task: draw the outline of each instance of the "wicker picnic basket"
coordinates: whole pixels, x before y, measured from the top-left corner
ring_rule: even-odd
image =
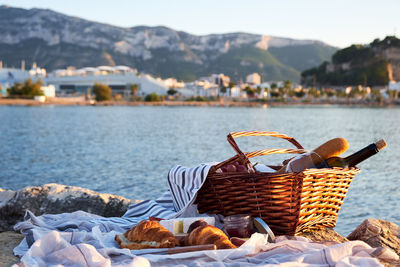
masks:
[[[308,169],[298,173],[285,173],[281,174],[260,172],[249,173],[243,172],[233,172],[217,173],[216,169],[236,161],[252,167],[249,158],[274,154],[290,153],[299,154],[307,152],[294,138],[274,132],[256,131],[249,132],[238,132],[230,133],[227,137],[228,141],[237,153],[235,156],[212,167],[203,186],[199,191],[196,200],[200,213],[221,214],[225,216],[240,214],[249,214],[255,217],[261,217],[270,227],[275,234],[294,235],[299,232],[326,227],[335,227],[338,213],[343,202],[353,177],[360,171],[356,168],[338,168]],[[242,136],[268,136],[282,138],[287,140],[297,147],[294,149],[268,149],[260,150],[249,153],[243,153],[237,145],[234,139]]]

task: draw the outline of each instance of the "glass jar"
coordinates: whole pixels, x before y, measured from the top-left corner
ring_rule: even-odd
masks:
[[[254,232],[253,226],[253,222],[251,216],[247,215],[231,215],[233,216],[229,216],[225,217],[224,222],[224,229],[225,231],[229,236],[230,237],[249,238]]]

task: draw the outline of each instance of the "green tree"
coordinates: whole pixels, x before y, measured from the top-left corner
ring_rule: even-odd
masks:
[[[336,94],[335,90],[331,89],[327,89],[326,92],[326,93],[328,97],[332,97],[336,95]]]
[[[172,96],[176,94],[177,93],[179,92],[173,88],[170,88],[167,92],[167,94]]]
[[[292,87],[292,82],[290,80],[286,80],[284,83],[284,88],[287,89],[291,89]]]
[[[43,89],[42,91],[41,88],[43,84],[41,80],[39,79],[35,82],[32,81],[30,77],[23,83],[17,83],[15,84],[11,87],[7,89],[8,94],[12,97],[25,97],[34,98],[34,96],[40,96],[44,95]]]
[[[246,93],[248,97],[253,97],[255,94],[255,89],[248,86],[247,85],[244,89],[244,90]]]
[[[295,91],[294,95],[299,98],[301,98],[305,96],[305,91],[303,90],[298,90],[300,91]]]
[[[379,89],[372,89],[371,92],[371,98],[376,101],[379,102],[383,99],[382,95]]]
[[[134,101],[138,100],[137,99],[137,97],[138,85],[136,84],[132,84],[131,87],[131,93],[133,100]]]
[[[270,91],[272,92],[270,94],[272,98],[276,98],[281,96],[280,92],[278,91],[280,90],[275,89]]]
[[[227,91],[227,87],[223,86],[220,88],[220,92],[223,94],[225,94]]]
[[[96,102],[97,101],[106,101],[111,99],[112,91],[110,87],[104,84],[99,83],[95,83],[93,87],[93,92],[95,95]]]
[[[312,89],[309,89],[308,95],[317,98],[315,97],[319,97],[321,95],[321,91],[315,88],[310,88]]]
[[[145,96],[145,101],[148,102],[156,102],[161,101],[161,99],[160,95],[159,95],[155,93],[151,93]]]
[[[397,96],[397,90],[387,90],[386,92],[388,95],[390,99],[395,99]]]

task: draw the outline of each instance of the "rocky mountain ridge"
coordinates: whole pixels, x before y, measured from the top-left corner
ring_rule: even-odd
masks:
[[[331,56],[336,49],[319,41],[311,40],[299,40],[262,35],[242,33],[213,34],[198,36],[164,27],[154,27],[140,26],[128,28],[119,27],[90,21],[76,17],[69,16],[47,9],[26,9],[0,6],[0,60],[9,65],[18,65],[21,60],[25,60],[29,63],[36,60],[39,64],[50,69],[62,68],[71,65],[82,67],[96,64],[96,60],[89,60],[94,56],[103,59],[99,61],[109,65],[118,64],[125,64],[156,75],[166,76],[175,74],[184,78],[189,75],[182,74],[182,70],[189,68],[188,72],[194,77],[216,71],[224,72],[226,62],[225,57],[235,57],[236,70],[228,70],[232,76],[235,72],[242,78],[245,71],[253,71],[264,72],[266,77],[274,78],[285,77],[289,78],[300,77],[300,71],[317,65]],[[82,60],[72,60],[61,53],[71,53]],[[305,50],[309,52],[303,59],[301,53],[294,53],[290,50],[300,51]],[[166,65],[172,66],[173,72],[165,71]],[[287,58],[297,54],[299,58]],[[57,53],[63,60],[57,60]],[[294,61],[303,63],[295,65]],[[23,51],[28,49],[29,53]],[[22,56],[13,55],[15,53]]]

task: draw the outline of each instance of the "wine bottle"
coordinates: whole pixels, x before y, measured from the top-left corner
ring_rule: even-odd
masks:
[[[323,162],[317,166],[317,168],[321,168],[340,167],[344,168],[349,167],[353,167],[377,153],[385,147],[386,147],[386,142],[382,139],[374,143],[373,143],[369,145],[357,152],[344,158],[338,157],[332,157],[327,159]]]

